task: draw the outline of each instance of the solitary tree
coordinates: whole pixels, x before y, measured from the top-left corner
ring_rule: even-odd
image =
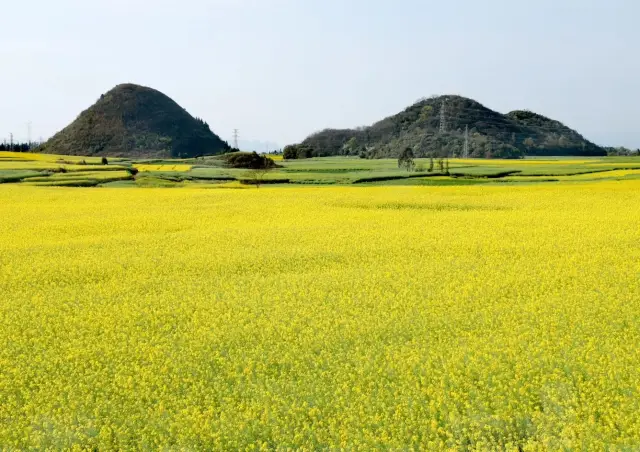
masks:
[[[414,156],[413,150],[407,146],[400,155],[398,159],[398,167],[401,169],[405,169],[408,171],[413,171],[415,167]]]
[[[283,153],[283,159],[286,160],[298,159],[299,157],[298,145],[289,145],[284,148]]]
[[[428,172],[433,172],[434,168],[434,161],[433,156],[430,156]]]
[[[263,181],[265,176],[276,167],[275,162],[270,158],[266,156],[259,156],[259,159],[254,159],[254,162],[252,162],[251,169],[248,174],[248,176],[253,182],[258,189]]]
[[[355,137],[353,137],[344,145],[342,150],[345,155],[356,155],[357,153],[358,147],[358,143]]]
[[[287,145],[283,151],[283,157],[285,160],[296,159],[302,159],[309,158],[313,157],[313,149],[309,145],[303,144]]]
[[[438,157],[438,166],[441,174],[442,173],[444,172],[444,160],[441,156],[439,159]]]

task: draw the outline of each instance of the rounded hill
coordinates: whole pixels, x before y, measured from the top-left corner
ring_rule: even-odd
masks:
[[[76,120],[55,135],[40,148],[40,152],[71,155],[89,155],[146,158],[177,158],[216,154],[229,150],[229,145],[212,132],[207,123],[190,115],[187,111],[166,95],[154,89],[133,84],[122,84],[103,94],[95,104],[80,114]]]
[[[368,126],[355,129],[325,129],[306,138],[300,145],[304,147],[306,156],[351,155],[372,158],[396,157],[408,147],[419,157],[438,156],[462,156],[467,142],[467,156],[481,158],[519,158],[527,155],[531,156],[570,155],[597,156],[606,155],[606,151],[558,121],[524,110],[515,111],[505,115],[490,109],[475,100],[455,95],[444,95],[421,99],[400,112]]]

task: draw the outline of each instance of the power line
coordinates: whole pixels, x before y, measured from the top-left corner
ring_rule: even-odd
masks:
[[[468,125],[466,125],[465,128],[465,133],[464,138],[465,138],[463,150],[463,158],[468,158],[469,154],[469,138]]]
[[[512,123],[515,125],[523,127],[537,127],[532,125],[521,124],[517,122],[517,119],[509,117],[499,112],[489,109],[485,109],[474,107],[459,107],[461,108],[454,108],[455,114],[449,114],[445,113],[445,121],[450,119],[463,117],[460,113],[477,112],[485,115],[488,113],[492,113],[498,116],[504,117],[503,123]],[[560,121],[526,110],[513,110],[533,114],[541,117],[542,119],[552,123],[557,126],[563,126],[569,128],[571,128]],[[473,117],[469,118],[475,122],[494,122],[498,118],[493,118],[488,121]],[[545,127],[551,127],[550,125]]]
[[[508,118],[501,119],[499,118],[484,119],[484,118],[471,117],[464,115],[464,111],[481,111],[476,109],[463,109],[459,114],[451,115],[445,114],[444,119],[445,125],[449,126],[451,122],[462,122],[462,126],[466,123],[473,125],[478,125],[482,126],[486,125],[507,126],[511,126],[512,128],[556,131],[554,132],[562,131],[558,129],[565,128],[564,132],[571,132],[576,134],[582,136],[579,132],[564,124],[552,119],[548,120],[553,124],[547,125],[543,125],[520,123],[515,120]],[[441,113],[439,123],[442,124],[443,119]]]
[[[512,118],[505,116],[502,118],[484,118],[476,116],[471,116],[473,114],[465,115],[465,113],[477,112],[482,114],[482,110],[478,110],[473,108],[465,109],[457,109],[455,114],[446,114],[447,119],[463,118],[475,122],[488,122],[504,124],[510,124],[522,127],[544,127],[531,124],[520,123],[518,119]],[[545,122],[549,122],[554,125],[544,126],[545,127],[563,127],[571,128],[563,123],[554,119],[547,118]]]
[[[572,137],[588,140],[584,135],[561,122],[541,115],[546,125],[532,124],[528,124],[506,116],[492,110],[473,107],[462,107],[454,110],[453,114],[446,113],[452,109],[451,105],[446,105],[443,101],[438,120],[439,123],[438,128],[440,132],[447,132],[447,128],[453,130],[456,126],[460,127],[467,125],[475,129],[479,132],[490,132],[485,129],[496,129],[490,126],[509,127],[510,131],[505,133],[515,133],[516,136],[529,137],[531,132],[544,132],[568,135]],[[488,113],[494,113],[497,117],[493,117],[487,118],[483,117]],[[365,127],[365,132],[369,129],[374,128],[377,123],[373,125]],[[417,128],[424,128],[426,127],[418,125]],[[473,112],[480,113],[474,116]],[[468,116],[464,113],[470,113]]]
[[[238,144],[239,131],[238,129],[234,129],[233,133],[234,143],[234,147],[235,149],[239,149]]]
[[[453,110],[460,111],[476,111],[484,114],[491,113],[502,116],[506,117],[509,113],[513,113],[518,112],[531,114],[554,122],[559,122],[559,121],[544,115],[535,112],[527,109],[518,109],[510,111],[506,113],[502,113],[487,107],[479,106],[461,106],[457,108],[454,107]],[[411,107],[415,106],[420,102],[417,102],[410,106]],[[433,106],[428,104],[427,104],[423,106]]]
[[[447,132],[448,130],[462,127],[463,125],[472,127],[478,132],[482,134],[495,132],[495,128],[504,128],[508,126],[509,130],[504,132],[498,132],[502,135],[509,133],[515,134],[518,137],[528,138],[533,132],[568,136],[572,139],[580,139],[590,141],[584,135],[561,122],[547,117],[542,116],[543,121],[546,121],[544,125],[521,122],[516,118],[508,117],[489,109],[484,109],[473,107],[464,107],[456,109],[452,114],[446,113],[451,109],[443,101],[438,121],[438,127],[439,133]],[[488,111],[500,116],[487,118],[483,117]],[[480,113],[475,115],[472,113]]]
[[[483,124],[478,124],[464,125],[467,127],[472,127],[477,133],[483,133],[494,132],[499,135],[514,134],[517,136],[529,136],[530,132],[545,133],[551,134],[556,133],[560,135],[571,136],[576,138],[579,136],[585,139],[583,136],[576,132],[572,133],[568,131],[564,131],[553,128],[535,127],[528,127],[526,131],[498,130],[501,124],[492,123],[492,124],[485,123]],[[462,128],[462,125],[456,129],[452,129],[454,132]],[[460,131],[463,132],[464,128]]]
[[[505,138],[513,137],[522,140],[530,137],[535,138],[536,133],[558,138],[563,137],[573,140],[582,140],[590,142],[588,139],[576,132],[563,131],[552,128],[534,127],[530,127],[525,131],[504,131],[498,130],[498,126],[505,124],[488,124],[486,123],[479,126],[471,125],[476,134],[484,136],[494,135]],[[403,130],[403,134],[419,133],[425,136],[434,134],[439,132],[433,132],[428,128],[418,126],[414,128]],[[466,124],[464,129],[460,130],[460,128],[450,130],[446,135],[465,136],[465,132],[470,126]],[[471,137],[471,128],[469,131],[469,137]]]
[[[507,117],[501,118],[486,118],[464,114],[470,112],[480,112],[477,110],[470,109],[468,110],[462,110],[458,111],[454,114],[447,115],[445,119],[464,119],[470,122],[480,122],[511,125],[521,127],[541,127],[554,128],[563,127],[570,128],[570,127],[558,121],[550,119],[545,122],[549,122],[552,124],[543,126],[534,124],[530,124],[519,122],[518,120]]]

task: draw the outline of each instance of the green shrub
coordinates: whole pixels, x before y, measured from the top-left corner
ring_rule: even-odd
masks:
[[[250,153],[242,152],[227,154],[225,157],[226,164],[232,168],[255,169],[267,169],[276,168],[277,166],[271,158],[258,154],[255,152]]]

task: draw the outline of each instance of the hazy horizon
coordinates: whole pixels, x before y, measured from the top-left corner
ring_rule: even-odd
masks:
[[[635,22],[640,15],[640,5],[630,0],[538,1],[533,6],[495,0],[477,4],[469,0],[446,2],[337,0],[296,2],[292,0],[212,0],[156,1],[151,9],[144,0],[81,1],[61,0],[54,4],[41,0],[28,0],[6,4],[0,54],[6,70],[0,72],[0,141],[12,132],[16,140],[27,140],[27,123],[32,122],[32,139],[51,137],[118,83],[136,83],[161,90],[194,115],[205,119],[216,134],[231,142],[233,129],[239,128],[241,139],[284,145],[302,140],[309,134],[328,127],[343,128],[367,125],[402,110],[422,96],[459,93],[501,113],[526,108],[560,121],[599,145],[640,147],[640,137],[635,123],[640,114],[640,86],[634,78],[640,67],[635,54],[640,38]]]

